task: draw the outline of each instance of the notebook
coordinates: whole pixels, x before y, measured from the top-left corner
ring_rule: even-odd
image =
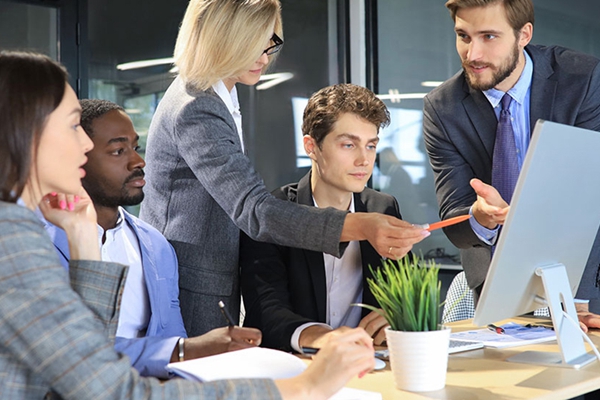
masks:
[[[249,378],[259,378],[282,379],[294,377],[303,372],[307,366],[305,362],[290,353],[266,348],[255,347],[202,358],[167,364],[167,370],[185,379],[203,382],[224,379]],[[380,393],[355,389],[344,387],[330,398],[336,400],[382,400]]]

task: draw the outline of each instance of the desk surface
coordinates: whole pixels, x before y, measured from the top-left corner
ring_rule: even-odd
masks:
[[[527,350],[559,352],[558,346],[555,341],[551,343],[504,349],[494,349],[488,348],[449,355],[447,379],[445,389],[439,391],[418,393],[407,392],[396,389],[389,364],[382,370],[369,373],[361,379],[355,378],[349,382],[348,387],[381,392],[384,400],[399,399],[453,399],[468,400],[483,399],[487,400],[500,399],[568,399],[600,388],[600,362],[595,362],[579,370],[556,367],[548,367],[508,362],[504,359]],[[469,320],[448,324],[455,332],[475,328]],[[589,336],[596,345],[600,345],[600,331],[594,331]],[[532,318],[514,318],[510,320],[520,323],[532,322]]]

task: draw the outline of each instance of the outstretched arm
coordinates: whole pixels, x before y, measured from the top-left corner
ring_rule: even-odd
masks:
[[[400,258],[407,254],[412,248],[412,246],[430,235],[430,232],[417,226],[414,226],[407,222],[391,216],[377,213],[352,213],[347,215],[344,224],[340,241],[344,242],[356,240],[368,240],[369,242],[382,257]]]

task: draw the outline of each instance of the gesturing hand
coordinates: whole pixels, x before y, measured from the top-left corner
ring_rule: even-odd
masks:
[[[483,226],[489,229],[493,229],[498,225],[504,224],[507,215],[510,207],[493,186],[484,183],[478,179],[471,179],[470,184],[477,194],[477,199],[473,206],[473,214],[477,221]]]

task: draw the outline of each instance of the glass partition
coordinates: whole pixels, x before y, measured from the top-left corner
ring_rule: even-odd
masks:
[[[56,60],[59,60],[58,49],[58,30],[57,9],[43,6],[5,1],[0,1],[0,49],[21,50],[26,50],[39,52],[47,55]]]

